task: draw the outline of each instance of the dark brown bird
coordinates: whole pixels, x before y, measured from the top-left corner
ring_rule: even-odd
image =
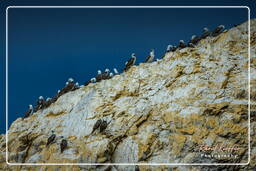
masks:
[[[31,105],[29,105],[29,110],[24,114],[23,119],[29,117],[33,112],[33,106]]]
[[[219,25],[219,26],[215,28],[212,32],[211,36],[215,37],[216,36],[217,36],[222,33],[225,27],[224,25]]]
[[[48,138],[46,146],[47,146],[53,143],[56,137],[56,134],[55,136],[54,131],[52,131],[52,135]]]
[[[135,53],[132,53],[131,57],[125,64],[125,66],[124,71],[128,71],[135,63],[136,62],[136,58]]]
[[[106,129],[108,124],[107,121],[102,121],[102,123],[100,125],[100,132],[102,132]]]
[[[63,139],[62,140],[60,144],[61,152],[62,153],[67,147],[67,140]]]
[[[101,126],[102,122],[102,120],[100,119],[98,120],[97,120],[93,127],[92,133],[91,134],[93,134],[93,132]]]

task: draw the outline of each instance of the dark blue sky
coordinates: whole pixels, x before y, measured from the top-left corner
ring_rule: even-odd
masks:
[[[136,53],[139,62],[144,61],[146,56],[151,48],[155,49],[157,58],[160,58],[164,52],[168,44],[176,44],[181,39],[187,41],[194,34],[200,34],[203,27],[213,28],[220,24],[224,24],[228,28],[247,20],[247,9],[132,9],[31,9],[11,8],[8,12],[9,30],[9,98],[9,123],[22,116],[27,109],[28,104],[34,104],[38,96],[50,97],[63,87],[68,78],[72,77],[81,84],[95,75],[98,69],[112,68],[116,67],[120,71],[132,52]],[[120,2],[102,3],[89,1],[85,2],[78,1],[72,4],[67,1],[36,1],[10,1],[1,4],[1,13],[0,17],[1,25],[0,33],[1,41],[1,66],[2,70],[1,79],[1,113],[0,134],[5,131],[5,67],[5,8],[10,5],[246,5],[250,6],[254,17],[254,5],[247,3],[253,1],[238,1],[204,2],[196,1],[192,4],[185,1],[179,1],[156,3],[149,1],[142,2],[136,4],[129,0],[129,3]]]

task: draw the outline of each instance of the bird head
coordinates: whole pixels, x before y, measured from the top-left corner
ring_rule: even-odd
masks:
[[[92,78],[91,81],[92,82],[96,82],[96,78]]]
[[[64,84],[68,85],[70,83],[67,82]]]
[[[135,53],[132,53],[131,57],[133,58],[137,57],[135,55]]]
[[[79,83],[77,82],[76,81],[75,86],[79,86]]]
[[[68,81],[69,82],[74,82],[74,79],[73,78],[69,78]]]
[[[39,99],[42,100],[44,99],[43,96],[39,96]]]
[[[60,91],[60,90],[58,90],[57,92],[59,95]]]
[[[29,109],[33,109],[33,107],[30,103],[29,108]]]
[[[101,74],[101,70],[99,70],[97,72],[99,76]]]
[[[173,48],[173,46],[172,45],[168,45],[167,48],[167,50],[169,50]]]
[[[118,72],[116,68],[113,69],[115,74],[118,74]]]
[[[191,40],[195,39],[196,37],[196,35],[192,35]]]
[[[107,67],[105,70],[106,73],[109,73],[110,71]]]
[[[181,43],[185,43],[184,40],[180,40],[179,42]]]
[[[113,73],[111,72],[109,76],[112,77],[113,77]]]
[[[204,28],[203,29],[204,32],[208,32],[210,30],[206,27]]]
[[[46,101],[50,101],[51,99],[52,98],[47,98]]]
[[[225,26],[224,25],[220,25],[219,28],[224,29],[225,29]]]

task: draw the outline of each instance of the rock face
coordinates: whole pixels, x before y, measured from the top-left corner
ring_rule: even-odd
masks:
[[[209,37],[200,41],[196,48],[186,48],[165,54],[164,59],[151,63],[142,63],[138,66],[134,66],[127,72],[115,76],[111,79],[99,82],[62,95],[58,100],[46,109],[38,111],[26,119],[19,118],[10,126],[8,137],[8,163],[144,163],[248,163],[248,157],[248,51],[248,31],[247,22],[222,33],[216,37]],[[255,120],[256,108],[256,59],[255,55],[256,45],[256,20],[251,20],[251,125],[251,160],[250,165],[234,166],[200,166],[196,167],[182,166],[136,166],[141,170],[165,170],[172,168],[179,170],[212,170],[223,169],[252,170],[256,166],[255,130],[256,124]],[[0,136],[0,170],[100,170],[135,170],[135,166],[88,166],[84,165],[62,166],[10,166],[5,163],[5,135]],[[105,130],[96,129],[92,134],[93,127],[98,119],[106,120],[108,124]],[[52,129],[56,135],[55,141],[46,147],[48,137],[52,135]],[[63,138],[67,140],[67,147],[61,154],[60,145]]]

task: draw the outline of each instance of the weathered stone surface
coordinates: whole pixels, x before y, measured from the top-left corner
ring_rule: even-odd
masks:
[[[142,63],[137,66],[133,66],[128,72],[116,75],[112,79],[89,85],[63,95],[53,104],[44,110],[40,110],[26,119],[18,118],[10,127],[8,137],[8,162],[14,163],[144,163],[247,163],[248,159],[248,48],[247,22],[223,33],[216,37],[209,37],[200,41],[198,46],[167,53],[163,59],[152,63]],[[140,170],[215,170],[219,169],[228,170],[251,170],[256,167],[255,129],[256,125],[255,115],[256,111],[256,58],[255,54],[256,46],[256,20],[251,20],[251,128],[251,165],[239,166],[154,166],[139,166]],[[5,162],[5,135],[0,135],[0,170],[135,170],[135,166],[117,166],[113,167],[105,166],[8,166]],[[216,151],[204,152],[202,148],[217,146],[220,145],[224,147],[238,146],[239,150],[232,153],[238,157],[223,157],[217,158],[201,157],[202,153],[210,155]],[[95,122],[100,118],[106,120],[109,124],[103,132],[96,131],[91,134]],[[46,147],[47,138],[51,135],[51,129],[57,134],[56,141],[52,144]],[[60,154],[61,135],[68,140],[68,148]]]

